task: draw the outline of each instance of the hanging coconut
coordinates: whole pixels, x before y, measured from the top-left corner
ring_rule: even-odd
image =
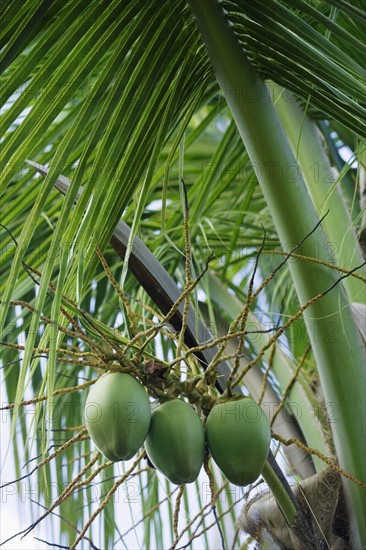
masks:
[[[87,398],[84,411],[85,421],[88,432],[95,445],[105,457],[112,461],[127,460],[133,457],[143,444],[147,435],[151,418],[151,410],[148,396],[143,386],[131,375],[124,373],[109,373],[102,376],[92,387]]]
[[[203,463],[205,446],[205,439],[204,428],[198,415],[191,405],[180,399],[172,399],[159,405],[153,410],[149,432],[145,442],[145,448],[151,463],[173,483],[179,485],[196,481]]]
[[[268,456],[271,436],[270,426],[267,418],[261,407],[250,398],[241,397],[217,402],[209,413],[206,424],[206,439],[212,458],[230,482],[236,485],[244,486],[254,482],[260,475]]]

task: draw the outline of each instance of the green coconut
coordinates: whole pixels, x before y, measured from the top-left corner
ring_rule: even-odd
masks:
[[[161,404],[153,410],[149,432],[145,442],[145,449],[150,460],[157,470],[164,474],[167,479],[173,483],[179,485],[193,482],[197,479],[204,460],[205,440],[204,428],[199,417],[193,408],[183,400],[177,399],[172,399]]]
[[[260,406],[251,399],[245,397],[238,399],[232,399],[216,403],[208,416],[206,424],[206,439],[212,458],[230,482],[236,485],[245,486],[255,481],[261,473],[267,459],[270,447],[271,431],[268,419]]]
[[[84,412],[86,427],[91,438],[100,452],[108,459],[114,461],[127,460],[133,457],[143,444],[147,435],[151,418],[151,410],[148,396],[143,386],[131,375],[124,373],[109,373],[104,375],[92,386],[86,401]]]

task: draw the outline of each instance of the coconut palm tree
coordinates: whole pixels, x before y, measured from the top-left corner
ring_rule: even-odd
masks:
[[[262,548],[361,548],[366,546],[366,516],[365,303],[365,81],[363,29],[366,17],[361,0],[259,1],[226,0],[126,1],[8,1],[1,7],[1,230],[2,234],[0,327],[1,335],[2,410],[4,414],[2,500],[8,508],[20,499],[23,520],[18,531],[35,545],[33,534],[49,546],[97,548],[245,547],[254,537]],[[151,401],[177,396],[191,403],[204,422],[221,393],[231,403],[236,393],[253,396],[272,424],[272,447],[258,481],[244,488],[231,485],[207,453],[198,481],[177,487],[154,469],[143,449],[131,462],[108,462],[96,448],[84,425],[87,392],[101,374],[110,370],[133,373],[147,389]],[[19,532],[2,535],[2,545]]]

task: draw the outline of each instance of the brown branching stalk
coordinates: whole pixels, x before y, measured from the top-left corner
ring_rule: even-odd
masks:
[[[97,332],[103,342],[109,347],[115,351],[116,355],[115,359],[120,362],[121,366],[129,368],[132,366],[128,361],[125,354],[121,350],[121,346],[108,337],[95,323],[91,320],[89,314],[88,316],[81,312],[85,321],[89,324],[92,329]]]
[[[145,513],[141,519],[136,522],[135,521],[132,527],[131,527],[121,535],[120,540],[121,540],[132,531],[134,531],[138,525],[142,523],[148,518],[152,516],[164,503],[170,500],[171,496],[172,496],[179,490],[180,486],[177,486],[171,493],[170,495],[161,500],[160,500]]]
[[[5,483],[0,486],[0,490],[1,489],[14,483],[20,481],[29,477],[37,470],[43,466],[47,464],[64,451],[72,445],[77,442],[82,440],[89,439],[89,435],[87,435],[87,431],[85,427],[83,427],[80,432],[70,439],[64,444],[58,448],[55,452],[50,455],[37,464],[32,471],[17,479]]]
[[[301,442],[297,438],[293,438],[285,439],[280,435],[272,432],[272,437],[284,445],[287,446],[294,444],[296,445],[305,452],[316,456],[324,462],[339,474],[348,479],[352,481],[359,486],[366,489],[366,483],[365,483],[358,479],[348,472],[344,470],[332,459],[326,456],[318,450],[311,447]]]
[[[23,539],[28,534],[60,504],[73,491],[67,492],[69,487],[74,486],[78,479],[80,479],[89,468],[96,462],[99,457],[99,452],[97,452],[93,458],[86,465],[74,480],[69,485],[51,507],[39,518],[35,522],[25,529],[15,534],[0,544],[5,544],[21,534]],[[39,463],[37,465],[32,471],[16,480],[4,484],[0,487],[2,488],[31,476],[36,471],[50,462],[58,455],[65,451],[69,447],[73,444],[84,439],[89,439],[89,436],[85,435],[86,430],[84,427],[81,431],[54,452]]]
[[[198,532],[198,525],[193,534],[184,546],[178,548],[177,550],[182,550],[187,548],[191,545],[193,541],[201,536],[206,532],[207,532],[212,528],[217,525],[218,520],[219,521],[229,513],[230,513],[233,508],[246,497],[244,496],[234,501],[225,511],[224,511],[215,518],[215,521],[211,523]],[[209,515],[210,511],[203,514],[205,517]],[[211,503],[207,506],[211,507]]]
[[[319,264],[344,274],[349,274],[349,270],[345,269],[338,265],[316,258],[299,254],[294,252],[290,255],[294,258],[308,262]],[[263,249],[262,253],[270,255],[271,254],[285,256],[289,253],[278,250],[271,250]],[[356,272],[353,272],[349,275],[360,280],[366,284],[366,277],[363,276]]]
[[[101,375],[96,378],[87,382],[86,383],[71,387],[67,387],[61,388],[52,392],[52,396],[55,396],[68,393],[72,393],[81,390],[83,390],[94,384],[99,379]],[[43,395],[35,398],[18,403],[17,406],[28,406],[48,399],[48,395]],[[15,406],[14,402],[0,408],[0,410],[12,410]]]
[[[173,520],[173,531],[175,539],[174,539],[173,543],[170,548],[170,550],[174,550],[176,547],[178,543],[179,539],[178,527],[179,517],[181,502],[185,487],[185,485],[184,484],[179,486],[178,493],[176,499],[175,507],[174,511]]]
[[[70,547],[70,550],[74,550],[78,544],[83,538],[89,528],[98,515],[101,513],[108,503],[110,499],[117,490],[120,485],[125,481],[134,470],[144,456],[144,451],[139,454],[139,455],[132,465],[130,469],[118,480],[108,492],[106,496],[98,508],[91,516],[84,526],[82,530],[74,542]]]
[[[183,536],[186,532],[190,530],[194,523],[200,518],[199,526],[203,522],[205,517],[210,513],[212,504],[212,499],[209,500],[211,501],[201,508],[201,509],[187,524],[184,528],[179,535],[178,543]],[[219,496],[225,489],[228,485],[229,481],[225,481],[221,487],[214,493],[213,499],[216,503],[216,500]]]
[[[263,379],[262,384],[260,395],[258,399],[258,404],[260,405],[261,404],[264,397],[268,381],[268,377],[271,370],[273,366],[273,362],[276,351],[276,342],[274,342],[272,347],[271,347],[268,359],[268,365],[263,375]]]
[[[292,388],[296,381],[298,376],[301,369],[304,365],[307,356],[311,349],[311,345],[308,345],[300,360],[298,365],[292,377],[284,391],[280,402],[271,419],[271,427],[276,419],[278,415],[281,411],[285,405],[287,399],[290,393]]]
[[[83,481],[79,481],[84,475],[95,463],[98,459],[101,453],[96,452],[94,456],[77,475],[62,492],[49,509],[34,522],[25,532],[23,536],[24,537],[28,534],[55,509],[71,495],[75,490],[84,485],[87,485],[104,468],[109,466],[112,463],[107,463],[100,466],[87,478]]]
[[[86,334],[82,331],[78,325],[74,323],[73,326],[76,326],[78,330],[72,331],[58,324],[57,325],[58,330],[64,334],[74,339],[76,338],[86,343],[89,347],[97,352],[102,353],[101,347],[95,342],[88,338]],[[36,312],[35,308],[27,302],[22,300],[18,300],[16,301],[11,301],[10,304],[12,306],[20,306],[25,308],[34,313]],[[56,321],[53,321],[46,316],[40,314],[40,320],[44,322],[48,325],[54,325]],[[70,316],[66,317],[69,319]]]
[[[117,295],[120,299],[124,306],[126,310],[128,319],[130,324],[131,330],[132,335],[135,336],[138,332],[135,320],[135,315],[132,310],[128,299],[113,275],[101,250],[98,245],[96,248],[96,252],[105,273],[113,287]]]
[[[250,309],[254,299],[253,293],[254,281],[258,266],[260,256],[264,246],[265,240],[265,234],[263,240],[261,247],[256,255],[256,259],[254,267],[252,274],[250,278],[246,302],[242,313],[240,317],[239,329],[240,333],[245,331],[247,321]],[[244,334],[238,338],[237,355],[236,355],[233,368],[228,378],[227,385],[227,392],[228,396],[232,396],[232,385],[236,375],[240,367],[240,358],[244,348],[245,337]]]
[[[154,338],[161,328],[163,328],[177,311],[180,305],[185,299],[187,295],[191,294],[198,285],[205,273],[207,272],[209,263],[211,260],[211,256],[207,261],[204,269],[192,282],[182,293],[175,303],[173,304],[171,308],[161,321],[161,322],[143,332],[138,333],[126,346],[125,349],[126,351],[135,345],[140,338],[144,338],[145,342],[142,349],[146,347],[149,342]]]
[[[262,349],[259,353],[256,358],[251,361],[243,371],[237,378],[234,383],[234,385],[239,384],[249,370],[251,368],[259,361],[264,354],[267,349],[288,329],[291,324],[301,317],[305,310],[307,309],[318,300],[322,298],[330,292],[345,278],[358,269],[363,266],[358,266],[346,274],[339,277],[329,288],[324,291],[319,293],[303,305],[294,316],[289,319],[275,334]]]
[[[266,278],[254,293],[253,296],[253,301],[260,293],[269,283],[274,278],[276,274],[287,262],[293,255],[297,249],[299,249],[304,242],[316,231],[321,224],[325,217],[327,216],[328,212],[319,220],[311,231],[302,239],[287,253],[285,253],[285,257],[283,260]]]
[[[54,511],[52,511],[52,515],[56,516],[57,517],[77,533],[80,533],[80,529],[63,516],[59,514]],[[95,550],[99,550],[98,548],[89,537],[84,537],[87,541],[92,549]],[[46,509],[47,508],[35,500],[31,498],[30,497],[31,502],[36,505],[44,509]],[[34,537],[35,539],[50,545],[50,546],[54,546],[54,543],[48,543],[45,541],[36,537]],[[68,546],[64,548],[69,548]]]
[[[218,530],[222,545],[223,550],[225,549],[224,538],[217,514],[216,506],[215,491],[215,480],[212,472],[209,466],[209,454],[206,450],[204,461],[204,468],[209,480],[210,489],[211,497],[211,505],[212,511],[216,521]]]

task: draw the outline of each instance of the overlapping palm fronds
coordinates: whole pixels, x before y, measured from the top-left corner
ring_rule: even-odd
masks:
[[[188,350],[195,344],[178,342],[170,325],[162,321],[164,313],[109,243],[121,218],[131,227],[127,253],[133,262],[133,239],[137,234],[182,290],[186,287],[187,204],[191,276],[198,284],[186,297],[196,315],[207,325],[217,346],[225,342],[226,367],[242,373],[253,363],[241,386],[277,416],[275,430],[280,438],[300,443],[285,449],[287,464],[301,478],[323,469],[326,456],[335,470],[352,456],[352,449],[342,448],[333,422],[341,412],[350,419],[358,398],[347,391],[342,402],[324,402],[324,383],[338,385],[337,376],[324,378],[321,362],[327,363],[327,346],[318,347],[300,309],[318,293],[327,292],[327,303],[339,308],[337,289],[345,285],[345,301],[364,302],[364,273],[358,267],[364,261],[357,239],[362,237],[366,125],[364,24],[366,17],[362,3],[336,0],[244,2],[240,0],[217,3],[260,79],[268,79],[273,100],[318,216],[322,218],[326,241],[309,238],[311,228],[299,223],[287,248],[281,242],[283,228],[259,182],[262,176],[241,136],[236,112],[233,117],[224,99],[259,101],[260,88],[240,87],[240,78],[220,89],[220,79],[202,41],[191,8],[197,2],[174,1],[63,1],[10,0],[2,2],[0,31],[1,135],[0,169],[1,223],[0,320],[2,399],[9,441],[2,441],[6,463],[13,461],[17,480],[19,491],[36,490],[26,504],[39,518],[46,510],[47,542],[71,548],[83,535],[85,547],[187,547],[238,546],[245,538],[234,525],[244,501],[252,492],[227,485],[215,470],[216,488],[205,474],[182,495],[142,460],[136,465],[108,465],[96,454],[83,428],[83,408],[88,386],[102,370],[113,368],[115,352],[131,361],[142,342],[128,348],[134,334],[132,318],[144,336],[156,325],[155,336],[143,350],[144,359],[175,365],[177,345],[187,382],[203,378],[202,357]],[[306,265],[309,275],[322,268],[323,286],[302,300],[291,265]],[[338,536],[363,536],[359,521],[365,509],[352,511],[351,498],[347,516],[357,519]],[[342,344],[346,325],[330,327],[328,346]],[[61,174],[72,182],[65,197],[54,187]],[[339,138],[354,155],[346,165],[339,154]],[[309,247],[330,242],[327,250],[295,249],[303,238]],[[46,177],[37,174],[26,159],[48,166]],[[359,374],[363,367],[352,349],[354,363],[343,367]],[[208,22],[215,9],[204,1],[199,2]],[[196,335],[202,350],[211,349],[204,334]],[[236,338],[227,338],[229,327],[237,316]],[[357,482],[359,468],[354,460],[355,471],[341,471]],[[216,493],[217,522],[213,513],[211,493]],[[350,442],[362,454],[362,433],[357,441]],[[125,302],[111,280],[121,283]],[[7,492],[13,479],[1,477]]]

